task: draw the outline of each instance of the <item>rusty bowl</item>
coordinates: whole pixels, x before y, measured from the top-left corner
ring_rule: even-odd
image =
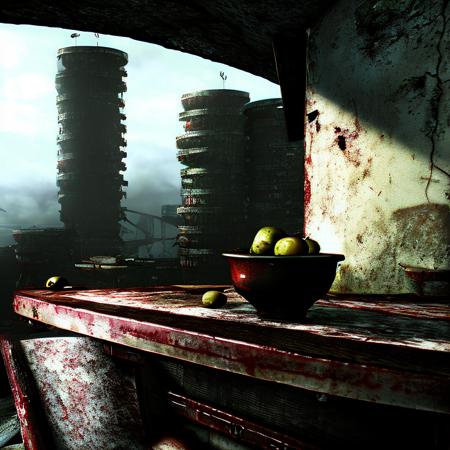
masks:
[[[231,253],[223,253],[229,264],[232,282],[236,291],[255,307],[259,316],[263,318],[289,320],[300,320],[304,318],[308,310],[316,301],[327,293],[335,278],[338,262],[345,259],[344,255],[323,253],[316,255],[286,256],[260,256],[252,255],[245,251],[238,250]]]

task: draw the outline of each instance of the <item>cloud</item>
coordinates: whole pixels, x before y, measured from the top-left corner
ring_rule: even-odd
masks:
[[[26,150],[20,144],[24,137],[34,137],[34,139],[41,139],[49,136],[49,132],[56,136],[56,111],[53,115],[49,110],[38,103],[11,99],[4,99],[0,98],[0,132],[15,134],[17,144],[26,154]]]
[[[0,29],[0,68],[9,70],[20,65],[22,62],[27,50],[27,45],[19,34],[14,30],[14,26],[9,26],[6,28]]]
[[[7,99],[18,101],[37,102],[43,98],[54,97],[56,94],[54,80],[48,77],[48,73],[38,73],[28,72],[26,73],[19,73],[12,77],[6,77],[2,81],[0,96]]]
[[[28,186],[21,186],[20,191],[15,187],[9,187],[2,186],[1,199],[2,207],[8,212],[0,217],[0,224],[4,223],[21,224],[24,226],[30,226],[38,224],[54,224],[59,222],[58,215],[59,205],[57,202],[57,192],[54,185],[50,183],[41,183],[38,187],[31,184]]]

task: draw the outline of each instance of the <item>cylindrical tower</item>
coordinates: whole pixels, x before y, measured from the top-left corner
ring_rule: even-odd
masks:
[[[124,68],[128,61],[127,54],[116,49],[94,46],[77,46],[58,49],[58,71],[56,77],[59,134],[57,139],[58,149],[58,169],[57,182],[59,189],[60,217],[66,228],[76,233],[75,254],[80,258],[96,255],[116,255],[121,251],[120,227],[119,222],[122,212],[120,202],[124,194],[122,187],[128,185],[120,172],[126,169],[124,161],[126,141],[124,136],[126,132],[123,95],[126,90],[126,84],[122,78],[128,76]]]
[[[246,117],[247,151],[248,163],[247,167],[249,204],[248,215],[253,232],[264,226],[278,226],[289,232],[303,230],[303,141],[288,142],[282,99],[275,98],[251,102],[244,106],[243,112]]]
[[[182,95],[182,102],[184,112],[180,112],[180,121],[184,122],[185,134],[177,137],[178,160],[188,167],[181,170],[182,186],[182,205],[177,212],[184,217],[184,225],[179,226],[180,264],[187,274],[204,281],[215,281],[228,272],[220,252],[241,246],[247,239],[245,227],[245,204],[246,198],[244,192],[245,148],[244,117],[240,110],[249,99],[249,94],[243,91],[221,89],[199,91]]]

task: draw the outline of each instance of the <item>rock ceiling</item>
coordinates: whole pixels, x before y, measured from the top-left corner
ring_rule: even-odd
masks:
[[[304,29],[312,25],[326,12],[334,0],[266,0],[262,1],[240,0],[192,0],[188,1],[174,0],[157,1],[145,0],[67,0],[63,2],[28,0],[10,0],[2,3],[0,10],[0,23],[26,24],[57,27],[124,36],[193,54],[215,61],[227,64],[277,82],[277,78],[272,47],[272,38],[279,36],[286,42],[302,33]]]

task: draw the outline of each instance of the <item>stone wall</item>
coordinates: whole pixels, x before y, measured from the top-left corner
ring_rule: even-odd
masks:
[[[450,138],[450,1],[341,0],[310,33],[305,135],[305,232],[321,243],[323,251],[343,253],[346,257],[332,289],[339,292],[392,293],[411,292],[413,287],[399,264],[435,269],[449,269],[450,215],[449,204]]]

